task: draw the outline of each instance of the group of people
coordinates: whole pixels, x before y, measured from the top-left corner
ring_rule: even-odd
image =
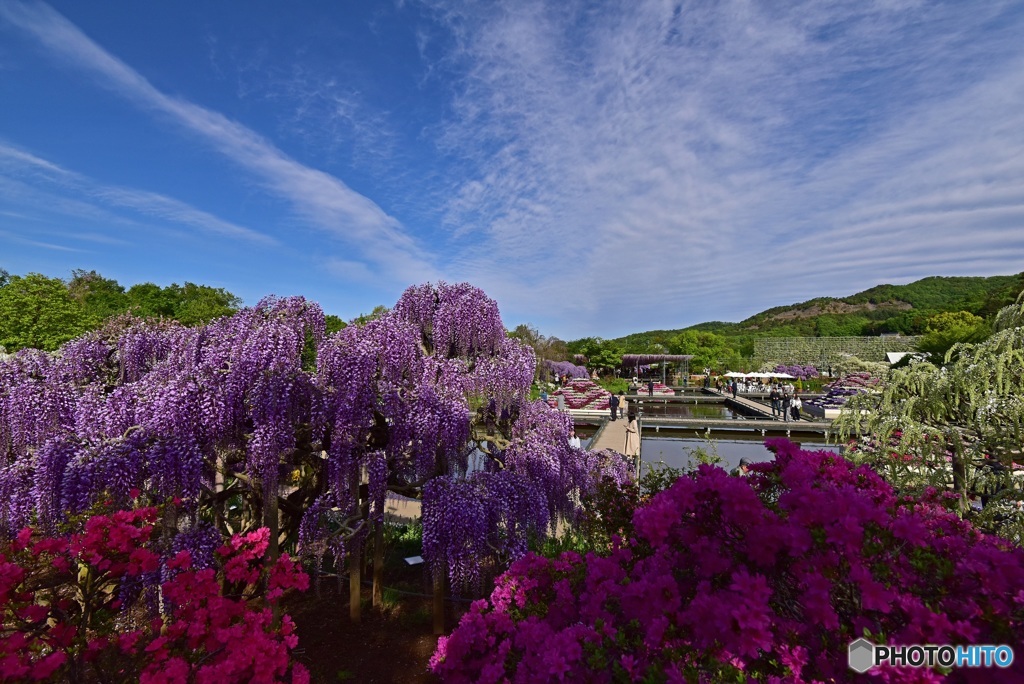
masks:
[[[615,422],[620,416],[627,421],[626,433],[624,449],[624,456],[638,456],[640,443],[639,436],[639,430],[636,413],[629,408],[624,391],[620,391],[617,395],[613,393],[609,398],[610,419]]]
[[[557,410],[563,412],[566,410],[565,398],[563,394],[556,394],[555,397]],[[542,388],[539,395],[541,400],[546,404],[548,403],[549,397],[548,393]]]
[[[769,394],[773,418],[781,418],[786,421],[793,420],[799,421],[801,417],[802,402],[799,396],[799,392],[792,389],[792,385],[788,385],[781,387],[777,385],[773,385]]]

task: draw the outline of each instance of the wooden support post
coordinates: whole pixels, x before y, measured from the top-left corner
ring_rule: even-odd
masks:
[[[264,512],[264,524],[269,530],[269,541],[267,561],[270,564],[276,563],[279,555],[279,538],[280,532],[279,505],[277,488],[276,485],[270,493],[265,491]]]
[[[433,585],[433,631],[435,635],[443,635],[445,632],[445,605],[444,600],[446,567],[443,566],[434,570]]]
[[[269,542],[266,561],[268,567],[273,566],[279,558],[279,545],[280,521],[278,495],[278,488],[276,484],[269,493],[265,491],[264,512],[264,524],[269,530]],[[272,607],[272,619],[275,627],[279,624],[282,612],[279,603],[275,602]]]
[[[350,604],[350,620],[358,625],[361,621],[361,580],[362,558],[361,548],[355,546],[349,555],[349,582]]]

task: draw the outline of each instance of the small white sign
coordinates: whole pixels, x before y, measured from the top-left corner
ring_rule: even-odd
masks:
[[[414,556],[410,557],[407,557],[403,560],[409,565],[413,565],[422,564],[425,560],[420,556]]]

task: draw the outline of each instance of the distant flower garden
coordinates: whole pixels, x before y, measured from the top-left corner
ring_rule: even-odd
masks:
[[[881,379],[866,372],[850,373],[838,380],[825,386],[826,393],[822,396],[806,400],[805,403],[825,409],[839,409],[845,405],[849,397],[854,396],[875,390],[880,386]]]

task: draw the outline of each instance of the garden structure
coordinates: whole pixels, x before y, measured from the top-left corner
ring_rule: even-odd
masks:
[[[761,337],[756,339],[753,358],[755,364],[776,363],[808,365],[813,364],[822,370],[835,365],[844,357],[853,356],[868,361],[884,361],[888,352],[915,352],[921,338],[917,336],[881,335],[875,336],[841,337]]]
[[[622,358],[622,366],[625,373],[638,377],[641,375],[641,367],[656,364],[660,365],[661,377],[661,383],[666,384],[668,380],[667,368],[669,364],[675,364],[680,377],[685,378],[689,377],[689,363],[693,356],[689,355],[649,354],[624,354]]]

